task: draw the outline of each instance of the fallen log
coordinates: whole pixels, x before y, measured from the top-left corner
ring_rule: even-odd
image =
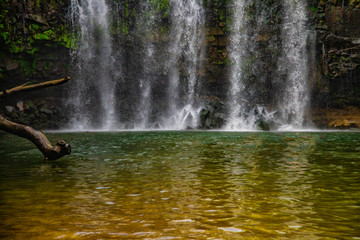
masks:
[[[0,130],[10,133],[29,140],[35,144],[36,146],[42,153],[47,160],[55,160],[60,158],[71,153],[71,146],[63,140],[59,140],[53,147],[50,142],[44,134],[40,131],[36,130],[29,126],[24,125],[12,122],[0,115]],[[8,90],[3,90],[0,94],[0,98],[5,97],[19,93],[37,90],[58,85],[63,84],[69,81],[71,77],[66,77],[61,79],[48,81],[37,84],[29,85],[29,82],[25,83],[21,85]]]
[[[53,147],[50,142],[44,134],[40,131],[33,129],[32,127],[16,123],[10,121],[0,115],[0,130],[10,133],[29,140],[35,144],[36,146],[42,153],[47,160],[55,160],[60,158],[71,153],[71,146],[64,141],[60,139]]]
[[[56,80],[52,80],[36,84],[29,85],[29,82],[26,83],[21,85],[7,90],[7,89],[2,90],[0,93],[0,97],[10,96],[18,93],[32,91],[45,88],[63,84],[69,81],[70,79],[70,77],[66,77],[61,79]]]

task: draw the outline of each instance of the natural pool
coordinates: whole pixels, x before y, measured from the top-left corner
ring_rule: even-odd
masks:
[[[0,133],[0,236],[4,239],[360,239],[360,132],[272,133],[192,132],[176,132],[58,133],[48,135],[52,142],[63,138],[72,145],[73,154],[51,163],[44,163],[40,152],[27,140]]]

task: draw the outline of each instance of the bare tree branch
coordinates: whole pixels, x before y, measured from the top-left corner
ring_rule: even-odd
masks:
[[[38,84],[29,85],[28,86],[29,82],[26,83],[16,87],[12,88],[8,90],[4,89],[4,90],[0,92],[0,98],[7,96],[13,95],[17,93],[26,92],[40,89],[54,86],[63,84],[69,81],[70,79],[70,77],[65,77],[65,78],[43,82]]]
[[[55,146],[52,146],[50,142],[44,134],[40,131],[36,130],[29,126],[24,125],[12,122],[0,115],[0,130],[10,133],[29,140],[35,144],[37,148],[41,151],[45,158],[49,160],[55,160],[60,158],[71,153],[71,146],[62,140],[58,141]],[[0,94],[0,98],[5,97],[19,93],[31,91],[63,84],[69,81],[71,77],[66,77],[62,79],[48,81],[41,83],[37,84],[29,85],[29,82],[25,83],[21,85],[8,90],[3,90]]]
[[[41,151],[46,159],[51,160],[55,160],[60,158],[71,153],[71,146],[62,140],[58,141],[54,147],[52,146],[50,142],[44,134],[40,131],[36,130],[31,127],[9,121],[0,115],[0,130],[25,138],[29,140],[35,144],[37,148]]]

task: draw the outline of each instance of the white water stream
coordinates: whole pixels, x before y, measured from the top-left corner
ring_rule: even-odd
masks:
[[[171,22],[170,43],[168,47],[168,51],[170,55],[168,62],[167,68],[169,72],[169,84],[166,93],[168,101],[168,108],[163,117],[161,124],[164,129],[183,129],[189,127],[194,128],[198,126],[198,117],[200,110],[196,103],[196,99],[197,73],[201,64],[201,50],[204,39],[205,12],[202,6],[202,1],[196,0],[184,0],[182,1],[174,0],[169,1],[171,12]]]
[[[282,96],[279,106],[283,121],[282,129],[289,129],[294,128],[299,129],[304,127],[304,117],[307,106],[309,102],[308,81],[309,73],[308,68],[308,56],[306,47],[308,39],[308,31],[306,27],[307,19],[306,9],[307,5],[305,0],[298,0],[294,1],[283,1],[284,22],[282,25],[282,37],[283,41],[282,48],[282,56],[279,60],[279,71],[287,75],[285,91]]]
[[[112,53],[113,50],[109,26],[109,10],[105,0],[71,0],[71,19],[78,33],[80,39],[76,50],[72,53],[76,67],[75,88],[70,97],[70,103],[75,109],[73,110],[74,114],[71,124],[79,129],[105,129],[109,130],[116,127],[115,107],[114,80],[112,77],[114,64]]]
[[[73,115],[69,124],[78,130],[93,129],[110,130],[129,129],[176,129],[197,128],[199,124],[200,112],[203,107],[199,98],[199,71],[202,67],[206,24],[205,8],[202,0],[169,0],[167,40],[161,42],[161,47],[158,42],[145,39],[154,37],[159,29],[158,13],[154,6],[154,2],[150,0],[142,1],[136,20],[143,40],[139,41],[141,52],[141,59],[134,66],[140,74],[134,79],[119,65],[128,59],[119,59],[121,56],[119,46],[113,43],[121,34],[115,32],[110,21],[112,14],[116,13],[105,0],[71,0],[70,18],[78,41],[77,48],[73,52],[75,88],[70,94],[69,102]],[[307,47],[308,37],[306,0],[283,0],[275,5],[279,10],[278,40],[270,36],[268,40],[264,30],[273,19],[274,11],[260,0],[233,0],[229,6],[232,14],[228,50],[231,65],[228,72],[227,113],[224,130],[258,130],[259,121],[271,121],[279,130],[306,128],[305,119],[306,109],[309,101],[308,84],[308,60]],[[275,57],[275,66],[271,70],[274,74],[272,79],[262,77],[261,61],[267,61],[261,58],[261,41],[267,41],[270,47],[278,42],[278,48],[282,51]],[[266,80],[271,82],[267,85],[276,86],[267,98],[275,100],[270,110],[263,97]],[[124,104],[130,105],[125,111],[118,109],[124,99],[117,90],[119,86],[125,88],[129,97]],[[251,14],[251,8],[255,4],[261,10]],[[126,15],[133,9],[125,9]],[[258,63],[251,63],[255,58]],[[261,92],[256,87],[262,88]]]
[[[246,78],[251,72],[255,72],[256,64],[251,63],[246,65],[256,54],[257,49],[254,45],[258,44],[254,35],[261,36],[264,26],[260,26],[272,17],[271,12],[259,13],[252,16],[247,12],[249,5],[257,1],[243,0],[234,0],[230,41],[228,48],[230,55],[231,65],[229,77],[228,102],[228,115],[225,127],[226,130],[257,130],[259,121],[273,122],[279,130],[283,130],[300,129],[305,127],[305,112],[309,101],[308,82],[309,75],[308,66],[308,56],[306,47],[308,39],[307,18],[307,5],[305,0],[292,0],[294,1],[283,0],[278,7],[281,7],[281,26],[280,24],[281,53],[278,57],[277,64],[277,68],[271,70],[278,76],[270,80],[273,84],[277,83],[280,87],[271,92],[271,98],[276,100],[278,105],[269,109],[266,104],[260,102],[257,96],[258,92],[250,87],[254,84]],[[250,18],[254,18],[258,25],[251,30]],[[264,72],[260,70],[255,79],[259,79]],[[275,36],[269,36],[270,41]],[[269,3],[257,3],[260,5]],[[258,61],[266,61],[263,58]]]

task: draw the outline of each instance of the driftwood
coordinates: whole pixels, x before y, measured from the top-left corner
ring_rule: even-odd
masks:
[[[22,85],[7,90],[5,89],[0,92],[0,98],[16,94],[21,92],[25,92],[32,91],[40,89],[54,86],[58,85],[63,84],[70,80],[70,77],[66,77],[61,79],[48,81],[36,84],[30,85],[28,84],[31,82],[28,82]]]
[[[39,150],[43,153],[45,159],[50,160],[55,160],[60,158],[71,153],[71,146],[62,140],[58,141],[55,146],[52,146],[50,142],[44,134],[40,131],[36,130],[29,126],[24,125],[12,122],[0,115],[0,130],[22,137],[27,139],[34,143]],[[53,86],[59,85],[65,83],[70,80],[70,77],[66,77],[62,79],[49,81],[37,84],[31,85],[27,85],[30,83],[26,83],[8,90],[3,90],[0,94],[0,98],[18,93],[36,90]]]
[[[58,141],[54,147],[51,144],[45,135],[40,131],[36,130],[31,127],[16,123],[10,121],[6,119],[0,115],[0,130],[25,138],[29,140],[35,144],[37,148],[41,151],[46,159],[51,160],[55,160],[60,158],[71,153],[71,146],[62,140]]]

